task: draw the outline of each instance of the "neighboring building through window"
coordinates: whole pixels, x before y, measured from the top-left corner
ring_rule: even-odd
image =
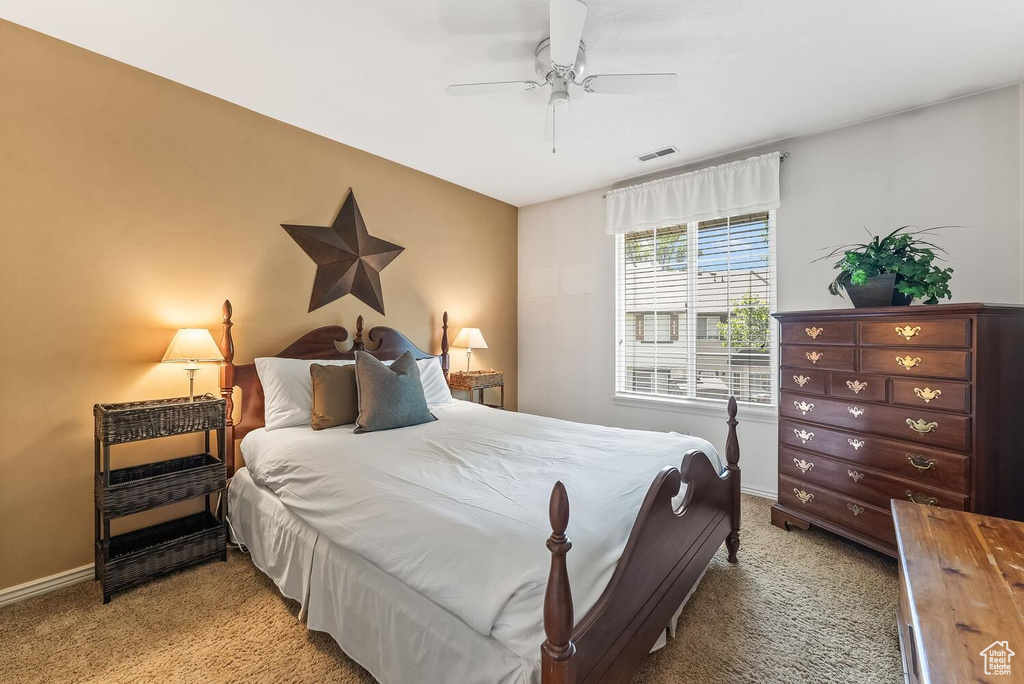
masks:
[[[679,312],[631,312],[629,322],[634,331],[636,341],[643,342],[654,342],[667,343],[679,340]]]
[[[770,211],[618,235],[617,255],[617,352],[616,389],[619,394],[659,395],[673,398],[723,399],[734,393],[740,401],[764,404],[774,404],[775,347],[770,316],[775,294],[774,243],[774,215]]]

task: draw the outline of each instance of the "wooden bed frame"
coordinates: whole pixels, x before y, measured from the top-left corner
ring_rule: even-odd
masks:
[[[570,582],[565,561],[572,544],[565,534],[569,520],[569,500],[561,481],[554,484],[548,510],[553,533],[546,542],[552,559],[544,603],[545,641],[541,648],[542,684],[591,684],[629,681],[724,542],[730,563],[737,562],[740,521],[740,474],[735,397],[729,397],[725,471],[721,476],[709,458],[700,450],[687,451],[679,468],[666,466],[654,480],[641,507],[616,570],[598,601],[577,624],[574,619]],[[368,330],[369,348],[364,340],[362,315],[358,319],[351,347],[343,351],[337,345],[348,340],[348,330],[339,326],[322,327],[304,335],[274,356],[305,359],[354,359],[355,351],[365,351],[383,360],[393,360],[408,350],[417,358],[439,358],[446,378],[449,370],[448,312],[442,315],[441,355],[425,353],[397,330],[380,326]],[[234,473],[234,442],[264,424],[264,397],[254,364],[235,365],[230,302],[224,301],[220,393],[227,403],[227,465],[229,477]],[[232,421],[234,388],[242,390],[238,423]],[[684,483],[687,488],[683,504],[673,508],[672,501]]]

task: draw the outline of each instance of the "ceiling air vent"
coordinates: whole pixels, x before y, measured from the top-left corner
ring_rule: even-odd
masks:
[[[659,150],[643,154],[637,157],[638,161],[645,162],[650,161],[662,157],[676,153],[678,151],[673,145]]]

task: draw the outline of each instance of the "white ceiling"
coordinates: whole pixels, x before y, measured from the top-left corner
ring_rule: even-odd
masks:
[[[584,40],[588,48],[588,73],[677,71],[681,82],[675,94],[653,97],[580,95],[572,101],[572,131],[554,156],[542,139],[547,90],[478,98],[451,98],[443,93],[447,83],[533,79],[532,58],[536,44],[547,35],[547,0],[21,0],[0,0],[0,16],[300,127],[520,206],[600,187],[630,177],[762,143],[826,129],[1020,80],[1024,73],[1024,1],[1013,0],[590,0]],[[681,154],[641,165],[634,156],[666,145],[677,145]]]

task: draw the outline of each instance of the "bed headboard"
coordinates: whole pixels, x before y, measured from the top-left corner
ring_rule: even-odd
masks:
[[[340,326],[321,327],[303,335],[278,353],[265,355],[283,358],[337,360],[354,360],[356,351],[364,351],[381,360],[395,360],[408,350],[416,359],[439,358],[444,375],[448,377],[449,365],[448,315],[444,312],[442,318],[441,355],[434,355],[423,351],[400,332],[390,327],[376,326],[368,331],[369,348],[363,336],[363,316],[357,316],[355,335],[349,348],[342,350],[338,345],[348,340],[348,330]],[[228,476],[233,475],[235,442],[253,430],[264,426],[264,393],[254,364],[234,365],[234,344],[232,332],[232,304],[226,300],[223,306],[223,328],[220,349],[225,360],[221,363],[220,392],[226,403],[227,418],[226,427],[226,457]],[[236,387],[241,391],[239,419],[236,424],[233,419],[234,391]]]

